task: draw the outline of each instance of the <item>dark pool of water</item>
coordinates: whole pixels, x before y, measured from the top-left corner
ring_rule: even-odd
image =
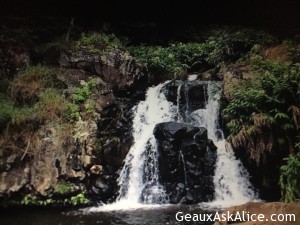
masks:
[[[80,211],[65,211],[49,209],[47,210],[43,209],[6,209],[0,211],[0,225],[146,225],[144,224],[163,225],[190,224],[210,225],[214,223],[210,222],[183,222],[177,221],[175,216],[177,212],[189,213],[194,214],[209,213],[200,209],[199,206],[169,206],[167,207],[161,207],[150,209],[140,209],[125,211],[120,211],[98,212],[88,213]]]

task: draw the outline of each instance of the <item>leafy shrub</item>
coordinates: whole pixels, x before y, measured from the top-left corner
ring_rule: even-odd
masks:
[[[83,102],[89,98],[90,98],[92,93],[92,89],[96,86],[96,81],[93,79],[91,79],[81,87],[77,88],[76,87],[74,99],[77,102]]]
[[[73,98],[75,102],[69,105],[69,110],[68,108],[70,122],[71,121],[76,121],[79,117],[81,115],[80,111],[85,112],[89,114],[94,112],[95,105],[95,101],[92,97],[93,90],[96,86],[96,82],[95,79],[91,79],[86,83],[81,86],[83,87],[80,87],[76,88],[74,98]]]
[[[136,46],[129,48],[129,52],[135,57],[138,62],[146,65],[148,69],[151,76],[150,82],[155,81],[155,76],[159,76],[164,75],[168,79],[172,79],[174,75],[187,71],[191,72],[204,70],[208,68],[208,63],[206,62],[206,58],[209,54],[210,47],[204,43],[190,43],[186,44],[181,43],[177,44],[173,44],[167,47],[155,46]]]
[[[58,198],[45,198],[41,196],[30,194],[24,195],[20,202],[21,205],[42,206],[61,205],[77,206],[82,205],[88,205],[91,201],[82,193],[78,193],[80,194],[62,199],[61,197],[57,199]],[[65,184],[64,183],[62,187],[61,184],[58,191],[57,189],[57,193],[63,194],[67,194],[69,190],[69,187],[65,186]]]
[[[120,39],[119,39],[113,34],[106,34],[92,33],[90,34],[82,33],[81,38],[77,41],[74,44],[74,48],[78,50],[83,50],[87,51],[91,53],[101,53],[104,51],[110,51],[116,48],[123,48],[123,44]]]
[[[287,46],[288,48],[292,48],[296,45],[296,41],[292,39],[286,39],[282,41],[282,44]]]
[[[210,31],[210,36],[207,41],[209,45],[211,45],[214,49],[213,53],[207,58],[210,63],[217,64],[223,62],[228,63],[233,62],[240,58],[244,54],[248,52],[255,45],[260,45],[264,46],[269,45],[276,43],[276,38],[269,34],[263,31],[250,28],[246,28],[235,26],[229,27],[231,26],[225,26],[227,27],[222,27],[218,29],[214,29]]]
[[[267,45],[271,45],[276,41],[274,37],[262,31],[247,28],[233,27],[224,27],[217,29],[213,29],[206,41],[198,43],[197,42],[189,43],[177,43],[166,47],[156,46],[147,46],[143,45],[139,46],[133,46],[129,48],[129,52],[135,57],[138,62],[145,64],[148,68],[151,76],[170,75],[166,78],[172,78],[172,75],[186,71],[189,72],[201,72],[223,64],[232,63],[251,50],[255,45],[257,50],[258,46]]]
[[[80,116],[80,109],[78,105],[74,103],[69,103],[66,111],[65,112],[65,116],[70,122],[74,122],[78,120]]]
[[[277,148],[281,149],[287,145],[290,152],[293,152],[300,125],[300,91],[299,87],[300,79],[300,70],[299,66],[293,65],[288,65],[281,63],[274,63],[256,56],[252,60],[252,67],[254,71],[254,77],[240,82],[239,86],[236,86],[232,89],[230,94],[232,98],[227,106],[223,111],[224,117],[227,122],[227,127],[230,133],[229,139],[232,143],[234,147],[244,146],[248,149],[251,157],[259,163],[260,159],[267,151],[271,151]]]
[[[62,195],[69,194],[72,190],[72,186],[70,184],[63,182],[59,183],[57,183],[54,187],[54,192]]]
[[[71,197],[71,204],[75,206],[78,205],[85,205],[90,203],[90,200],[86,198],[86,196],[82,193],[79,194],[75,196]]]
[[[148,69],[151,76],[150,78],[150,82],[153,80],[155,76],[168,75],[166,76],[183,71],[185,69],[184,67],[176,57],[174,54],[173,49],[168,47],[154,46],[145,46],[141,45],[143,46],[136,46],[129,48],[129,52],[136,58],[137,62],[141,63],[146,65]]]
[[[174,54],[182,66],[184,68],[191,72],[207,70],[209,68],[213,66],[214,65],[209,65],[208,59],[210,55],[213,51],[213,46],[207,43],[185,43],[187,44],[178,43],[180,44],[172,45],[171,48],[173,50]]]
[[[282,192],[283,200],[286,202],[291,202],[295,200],[300,197],[300,178],[299,174],[300,168],[300,151],[299,153],[295,155],[291,155],[287,158],[285,159],[286,163],[286,165],[281,166],[280,171],[281,172],[280,179],[280,184]]]
[[[23,205],[38,205],[39,201],[38,203],[38,199],[37,196],[36,196],[29,194],[27,195],[25,195],[22,200],[21,203]]]

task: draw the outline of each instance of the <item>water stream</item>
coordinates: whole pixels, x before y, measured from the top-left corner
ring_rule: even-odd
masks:
[[[222,207],[242,204],[256,199],[256,196],[252,186],[249,180],[249,175],[239,160],[236,159],[229,143],[226,142],[224,138],[223,132],[220,127],[219,120],[219,114],[221,91],[221,82],[207,82],[207,103],[204,109],[200,109],[196,110],[190,114],[191,120],[193,125],[206,128],[208,132],[208,138],[212,140],[217,147],[217,160],[214,179],[215,191],[215,200],[209,204]]]
[[[158,181],[157,153],[155,139],[153,133],[153,129],[157,123],[171,121],[175,119],[177,109],[173,104],[167,101],[161,89],[163,85],[163,83],[153,88],[150,88],[147,93],[146,100],[139,103],[135,109],[135,115],[133,123],[133,130],[134,144],[131,148],[126,158],[119,180],[120,191],[118,199],[118,202],[123,201],[127,204],[146,203],[166,203],[165,194],[163,189],[160,185]],[[153,164],[152,169],[149,170],[149,166],[145,167],[145,162],[149,160]]]

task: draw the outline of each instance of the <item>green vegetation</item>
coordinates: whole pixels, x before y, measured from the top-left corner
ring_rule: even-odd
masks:
[[[300,37],[298,36],[296,36],[290,39],[283,40],[282,44],[288,47],[288,49],[289,55],[293,63],[300,63],[300,53],[298,45],[300,44],[298,44],[300,41]]]
[[[14,106],[12,101],[8,99],[4,99],[0,101],[1,108],[0,109],[0,130],[2,130],[4,129],[6,124],[11,121],[15,124],[19,124],[20,122],[25,120],[30,116],[31,112],[29,107],[28,106],[18,107]]]
[[[8,87],[4,86],[0,101],[1,105],[0,114],[0,131],[5,131],[7,124],[18,125],[25,124],[31,121],[35,121],[43,124],[46,120],[54,120],[58,119],[62,122],[74,121],[78,119],[79,113],[73,112],[79,107],[67,99],[63,94],[64,84],[56,78],[57,74],[63,72],[63,70],[46,67],[40,65],[28,67],[27,69],[20,71],[13,81],[10,82]],[[72,108],[71,114],[68,114]]]
[[[25,195],[21,201],[21,205],[32,206],[46,206],[51,205],[56,202],[53,199],[49,198],[42,200],[38,197],[34,195],[30,194],[26,194],[28,195]]]
[[[67,110],[65,111],[65,115],[67,119],[71,122],[74,122],[78,120],[80,116],[80,109],[78,105],[74,103],[69,103],[68,106]]]
[[[145,64],[148,68],[151,77],[150,81],[155,80],[155,76],[159,76],[166,75],[166,79],[170,79],[175,74],[181,73],[185,71],[190,72],[202,72],[212,68],[228,64],[234,62],[247,53],[255,46],[257,47],[261,45],[269,45],[277,41],[274,37],[264,32],[248,28],[232,27],[227,27],[220,29],[214,29],[210,31],[210,35],[205,42],[181,43],[172,44],[166,47],[158,46],[148,46],[144,45],[138,46],[133,46],[128,49],[130,53],[134,56],[139,63]]]
[[[78,205],[86,205],[90,203],[90,200],[86,198],[86,196],[82,193],[79,194],[75,196],[71,197],[71,204],[75,206]]]
[[[76,88],[75,93],[74,100],[77,102],[83,102],[90,98],[92,93],[92,89],[96,86],[96,81],[94,79],[90,79],[87,83],[84,83],[82,87],[80,87]]]
[[[117,38],[114,34],[109,34],[89,33],[91,34],[82,33],[81,38],[74,43],[74,48],[77,50],[82,50],[97,54],[98,53],[102,53],[105,51],[110,51],[116,48],[123,48],[123,44],[121,40]]]
[[[79,117],[81,114],[80,112],[84,113],[85,112],[89,114],[93,113],[94,111],[95,105],[95,101],[92,97],[93,90],[96,86],[96,82],[95,79],[90,79],[88,82],[83,84],[82,87],[78,87],[76,88],[74,98],[73,96],[74,103],[70,104],[68,110],[69,114],[68,118],[72,121],[76,121]]]
[[[43,92],[39,93],[38,98],[39,96],[39,100],[33,107],[33,116],[38,120],[52,120],[56,118],[62,118],[69,105],[69,103],[62,95],[61,91],[57,89],[50,88],[46,88]]]
[[[37,101],[37,97],[38,93],[47,88],[63,88],[63,84],[58,80],[57,80],[55,75],[58,71],[55,69],[39,65],[33,66],[27,68],[19,73],[10,85],[11,95],[12,98],[21,105],[24,104],[32,104]]]
[[[134,56],[139,63],[141,63],[145,64],[148,68],[150,73],[156,73],[160,74],[167,73],[174,73],[183,71],[185,69],[176,56],[175,53],[171,47],[151,46],[135,46],[130,48],[129,49],[130,53]]]
[[[15,112],[15,108],[13,107],[12,103],[7,101],[8,100],[1,100],[0,105],[1,105],[0,112],[0,124],[1,126],[5,125],[8,121],[10,121]]]
[[[286,161],[286,165],[281,166],[280,170],[281,172],[280,181],[280,185],[281,187],[283,200],[286,202],[291,202],[295,200],[300,198],[300,177],[299,173],[300,169],[300,151],[299,153],[295,155],[291,155],[287,158],[285,159]]]
[[[246,53],[250,51],[254,45],[269,46],[273,44],[277,41],[275,37],[269,34],[264,31],[251,28],[247,28],[235,26],[227,26],[216,29],[210,30],[210,36],[207,42],[212,46],[214,50],[211,56],[210,61],[217,63],[223,62],[226,63],[230,63],[236,61]]]
[[[95,80],[91,79],[81,87],[76,88],[75,93],[73,98],[67,99],[63,94],[63,89],[64,85],[56,78],[57,73],[62,72],[62,71],[38,65],[38,66],[29,67],[25,70],[20,72],[16,78],[11,83],[9,87],[11,98],[4,96],[0,103],[4,106],[0,110],[0,126],[4,129],[6,124],[11,121],[14,124],[21,125],[19,124],[34,120],[42,123],[46,120],[52,120],[59,119],[66,122],[69,121],[73,122],[77,121],[82,112],[93,113],[95,103],[92,97],[92,92],[96,84]]]
[[[21,205],[32,206],[46,206],[61,205],[74,206],[78,206],[89,205],[91,202],[83,193],[79,193],[79,194],[66,198],[43,198],[35,195],[29,194],[25,195],[22,199],[20,203]],[[18,201],[14,202],[12,203],[14,204],[18,204]]]
[[[61,183],[57,183],[54,187],[54,193],[58,194],[63,195],[69,194],[72,190],[72,186],[68,183],[64,182],[59,182]]]
[[[40,66],[29,67],[25,70],[20,72],[16,78],[12,82],[4,81],[1,86],[0,95],[0,102],[2,107],[0,109],[0,123],[1,129],[4,129],[6,124],[9,122],[19,125],[34,119],[40,121],[47,119],[54,119],[55,115],[59,117],[66,108],[67,102],[62,96],[61,93],[62,84],[55,78],[55,70],[47,67]]]
[[[154,46],[136,46],[129,48],[130,53],[134,56],[139,63],[143,63],[147,66],[149,71],[152,76],[157,76],[166,75],[166,78],[170,79],[174,77],[172,76],[185,71],[193,72],[191,71],[198,71],[209,68],[209,64],[207,60],[209,53],[213,49],[209,45],[202,43],[190,43],[186,44],[181,43],[177,44],[174,44],[168,47]]]
[[[30,67],[20,72],[7,88],[3,83],[3,93],[1,93],[0,126],[2,132],[8,123],[19,125],[32,121],[43,123],[47,120],[53,121],[57,119],[64,123],[77,121],[81,114],[92,113],[94,110],[95,102],[92,97],[92,92],[96,85],[96,81],[91,79],[80,87],[76,88],[74,96],[69,98],[63,95],[64,84],[56,78],[57,74],[63,72],[63,71],[39,65]]]
[[[231,98],[230,102],[223,111],[224,117],[227,122],[227,127],[230,133],[229,139],[235,147],[242,146],[246,147],[249,151],[251,157],[258,163],[263,155],[268,151],[272,151],[275,149],[282,149],[288,147],[290,154],[295,151],[296,138],[299,132],[300,122],[300,91],[299,87],[300,81],[300,67],[296,65],[289,65],[282,63],[276,63],[263,59],[256,55],[252,60],[253,78],[241,81],[238,86],[234,86],[230,92]]]
[[[91,203],[91,202],[86,196],[82,190],[78,194],[78,191],[74,192],[74,190],[71,184],[63,181],[58,183],[53,186],[53,195],[51,195],[51,198],[38,195],[30,194],[25,194],[21,200],[22,201],[16,201],[15,204],[27,205],[38,206],[43,206],[64,205],[72,206],[87,205]]]
[[[27,195],[25,195],[22,200],[21,203],[23,205],[38,205],[39,201],[38,203],[38,198],[36,196],[29,194]]]
[[[38,99],[36,103],[31,106],[25,105],[17,107],[13,105],[11,101],[2,102],[3,107],[0,110],[0,123],[4,125],[10,121],[13,123],[11,124],[19,125],[26,122],[31,121],[38,121],[41,123],[46,120],[54,120],[55,118],[59,118],[63,119],[65,115],[65,112],[68,108],[70,104],[61,94],[61,90],[50,88],[48,88],[43,91],[37,94]]]

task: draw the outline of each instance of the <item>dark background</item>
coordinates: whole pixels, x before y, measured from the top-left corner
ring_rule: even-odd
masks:
[[[100,21],[120,22],[125,21],[149,21],[159,23],[171,24],[180,22],[185,23],[218,24],[244,25],[257,26],[265,26],[273,28],[292,29],[300,27],[300,13],[299,0],[263,0],[259,1],[251,0],[196,0],[174,1],[157,1],[141,0],[137,1],[123,0],[115,1],[117,0],[59,0],[0,0],[0,11],[2,16],[57,16],[61,17],[74,16],[90,24],[96,23]]]

